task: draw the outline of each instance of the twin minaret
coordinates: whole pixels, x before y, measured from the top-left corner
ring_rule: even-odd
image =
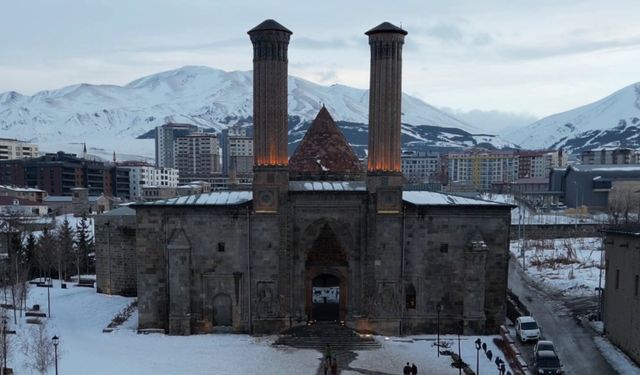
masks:
[[[254,168],[255,173],[254,183],[259,185],[264,181],[278,181],[277,173],[283,173],[288,164],[288,116],[287,103],[288,45],[292,32],[275,21],[270,19],[263,22],[248,32],[253,46],[253,74]],[[400,158],[401,152],[401,113],[402,49],[407,31],[385,22],[366,32],[371,49],[370,92],[369,115],[368,180],[369,191],[375,192],[379,187],[402,186]],[[277,175],[268,175],[271,170]]]

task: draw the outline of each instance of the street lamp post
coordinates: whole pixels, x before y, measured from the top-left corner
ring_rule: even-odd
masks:
[[[52,339],[54,347],[54,356],[55,370],[55,374],[58,375],[58,362],[57,349],[59,342],[59,338],[56,336],[58,335],[54,335]]]
[[[2,322],[3,326],[2,328],[3,342],[3,369],[2,373],[4,374],[7,366],[7,345],[6,336],[7,320],[3,318]]]
[[[48,310],[47,317],[51,318],[50,300],[50,289],[52,286],[52,282],[48,282],[50,283],[47,285],[46,284],[47,292],[47,302]]]
[[[477,352],[476,371],[476,375],[478,375],[480,374],[479,369],[479,352],[481,348],[481,340],[479,337],[476,341],[475,339],[475,347]]]
[[[440,321],[440,313],[443,309],[444,307],[442,304],[438,303],[436,307],[437,313],[437,357],[439,357],[440,351],[440,325],[439,327]]]

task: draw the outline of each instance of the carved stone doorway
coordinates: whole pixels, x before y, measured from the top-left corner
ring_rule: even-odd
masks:
[[[312,284],[312,314],[314,319],[320,321],[340,321],[340,280],[335,276],[327,274],[321,274],[313,279]]]
[[[307,253],[305,271],[306,307],[307,314],[311,320],[326,321],[344,321],[347,314],[347,304],[348,288],[347,284],[348,274],[348,263],[346,253],[332,228],[327,222],[318,228],[317,236]]]
[[[214,297],[213,304],[213,317],[212,321],[214,326],[232,326],[232,304],[231,297],[226,294],[219,294]]]

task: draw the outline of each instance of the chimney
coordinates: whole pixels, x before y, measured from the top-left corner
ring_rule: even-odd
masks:
[[[367,189],[373,200],[378,214],[398,214],[402,208],[402,189],[404,181],[401,169],[401,142],[402,48],[406,31],[388,22],[385,22],[365,33],[369,38],[371,54],[369,108],[369,133],[367,179]]]

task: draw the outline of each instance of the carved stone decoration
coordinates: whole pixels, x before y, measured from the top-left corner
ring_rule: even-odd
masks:
[[[347,256],[335,233],[329,225],[330,224],[325,223],[307,256],[307,266],[329,265],[330,266],[346,266],[348,261]]]
[[[270,317],[274,315],[274,305],[278,297],[274,295],[274,281],[259,281],[257,284],[257,315],[262,318],[266,317]]]

